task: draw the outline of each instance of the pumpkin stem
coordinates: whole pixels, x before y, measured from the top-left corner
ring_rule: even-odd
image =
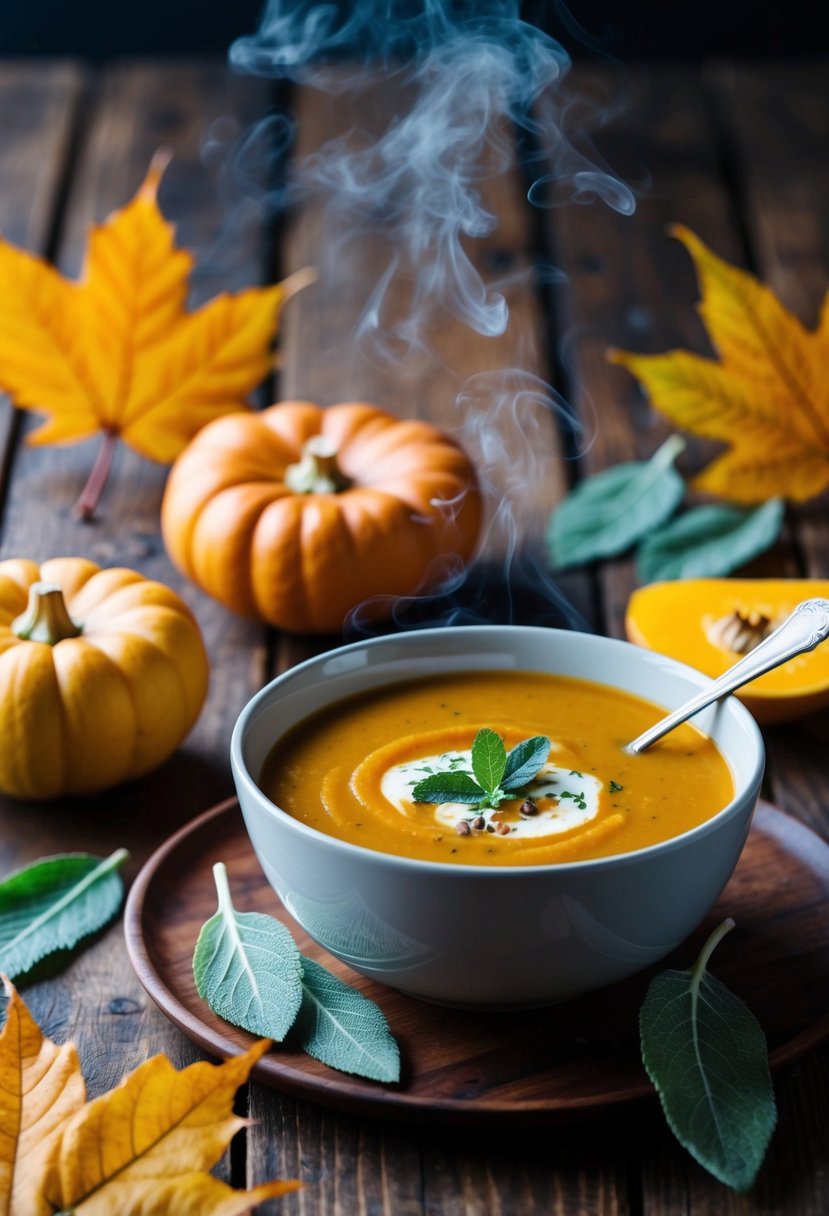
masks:
[[[287,487],[296,494],[329,494],[341,492],[352,484],[351,480],[344,475],[337,462],[337,449],[330,439],[321,435],[315,435],[308,439],[303,448],[300,461],[287,467],[285,471],[284,480]]]
[[[45,582],[34,582],[29,589],[29,597],[26,610],[12,621],[11,629],[19,639],[45,643],[53,646],[64,639],[81,636],[82,630],[70,617],[59,585]]]

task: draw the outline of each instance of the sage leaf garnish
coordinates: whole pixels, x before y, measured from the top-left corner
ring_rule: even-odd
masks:
[[[770,547],[778,538],[784,522],[784,502],[780,499],[772,499],[757,508],[748,510],[727,506],[711,505],[694,508],[643,541],[637,553],[638,576],[643,583],[680,578],[719,577],[727,575]]]
[[[623,553],[673,514],[684,497],[684,481],[674,466],[674,461],[686,445],[681,436],[671,435],[649,460],[622,463],[589,477],[573,490],[553,512],[547,531],[547,542],[553,567],[559,570]]]
[[[265,914],[237,912],[232,903],[226,869],[222,862],[212,867],[218,895],[218,911],[202,926],[194,952],[193,969],[197,991],[214,1012],[226,1020],[259,1036],[281,1041],[293,1024],[302,1002],[301,957],[289,930],[276,919]]]
[[[500,785],[503,790],[510,792],[518,790],[530,783],[547,761],[551,747],[551,741],[543,736],[536,736],[519,742],[508,754]]]
[[[380,1009],[371,1000],[315,962],[301,955],[289,930],[278,919],[263,913],[239,913],[232,904],[226,868],[222,862],[212,867],[219,898],[218,911],[200,930],[193,958],[193,970],[198,993],[221,1018],[256,1035],[281,1041],[294,1030],[304,1051],[333,1068],[374,1080],[391,1082],[399,1080],[400,1067],[399,1050]]]
[[[452,802],[474,805],[480,808],[497,808],[501,802],[531,783],[546,762],[552,743],[547,737],[539,736],[522,741],[507,753],[502,737],[490,728],[478,730],[472,745],[471,760],[474,774],[454,768],[455,761],[450,761],[453,767],[443,772],[434,773],[415,784],[412,790],[412,799],[416,802],[426,802],[436,804]]]
[[[714,948],[735,923],[730,919],[723,922],[708,939],[691,971],[668,970],[652,979],[640,1013],[640,1033],[643,1063],[659,1094],[668,1123],[679,1141],[704,1168],[735,1190],[745,1190],[754,1182],[776,1123],[775,1101],[769,1071],[765,1038],[759,1024],[744,1004],[705,969]]]
[[[476,733],[471,750],[472,770],[475,778],[486,793],[491,794],[498,790],[506,765],[506,749],[503,741],[498,733],[488,728],[483,728]]]
[[[412,791],[413,800],[417,802],[426,802],[438,804],[449,802],[467,803],[471,805],[478,805],[487,794],[469,773],[461,771],[448,771],[443,773],[436,773],[416,783]]]
[[[129,854],[120,848],[106,859],[83,853],[54,855],[40,860],[11,874],[0,883],[0,970],[11,979],[25,974],[46,957],[58,951],[72,949],[84,938],[104,927],[118,912],[123,896],[123,883],[118,869]]]
[[[313,960],[302,956],[302,1004],[294,1028],[303,1048],[309,1055],[338,1070],[383,1082],[398,1082],[400,1075],[400,1057],[397,1043],[391,1035],[384,1015],[376,1004]]]

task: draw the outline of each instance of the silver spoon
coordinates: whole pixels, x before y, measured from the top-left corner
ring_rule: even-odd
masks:
[[[712,703],[788,660],[800,653],[811,650],[829,637],[829,600],[815,598],[801,602],[793,611],[771,634],[707,688],[634,739],[624,750],[637,755],[679,725]]]

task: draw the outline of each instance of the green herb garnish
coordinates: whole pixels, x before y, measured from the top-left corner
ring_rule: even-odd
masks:
[[[640,1015],[640,1033],[643,1063],[658,1092],[668,1123],[679,1141],[699,1163],[721,1181],[738,1190],[747,1190],[757,1175],[776,1122],[776,1108],[768,1065],[766,1041],[758,1022],[743,1003],[705,970],[712,952],[734,922],[728,918],[711,934],[691,971],[666,970],[651,981]]]
[[[620,784],[611,779],[609,786],[609,792],[613,793],[622,791],[624,787]]]
[[[261,913],[239,913],[232,903],[225,864],[217,862],[213,870],[219,898],[218,912],[203,925],[194,952],[193,969],[197,992],[221,1018],[252,1033],[280,1041],[289,1033],[308,1054],[335,1069],[385,1082],[398,1082],[400,1071],[399,1049],[378,1006],[351,986],[301,954],[289,930],[274,917]]]
[[[517,796],[536,776],[547,760],[552,743],[547,737],[537,736],[523,741],[507,752],[501,735],[489,728],[482,728],[476,735],[471,748],[471,773],[454,768],[450,771],[435,773],[414,785],[412,796],[414,801],[433,803],[459,802],[482,808],[497,808],[504,799]]]

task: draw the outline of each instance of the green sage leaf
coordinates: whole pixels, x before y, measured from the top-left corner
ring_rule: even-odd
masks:
[[[26,973],[47,956],[57,951],[71,949],[84,938],[102,928],[116,915],[123,897],[123,882],[117,870],[129,854],[121,848],[106,859],[87,854],[62,854],[44,858],[12,874],[0,883],[0,970],[12,979]]]
[[[500,786],[506,792],[518,790],[532,781],[546,762],[551,748],[550,738],[537,736],[522,741],[510,750],[506,758],[506,763]]]
[[[448,771],[430,775],[417,783],[412,790],[412,799],[416,802],[425,802],[438,804],[452,802],[474,804],[480,802],[485,796],[485,790],[477,784],[469,773],[462,771]]]
[[[498,791],[506,765],[506,751],[504,743],[499,734],[489,728],[482,728],[477,733],[473,742],[471,752],[472,769],[475,778],[487,794],[492,794]]]
[[[559,570],[623,553],[673,514],[684,496],[684,481],[674,467],[674,461],[686,445],[680,436],[672,435],[647,462],[629,462],[615,466],[588,478],[568,495],[552,514],[546,534],[552,566]]]
[[[770,547],[778,538],[784,519],[784,502],[779,499],[772,499],[757,508],[748,510],[727,506],[713,505],[694,508],[643,541],[638,552],[638,574],[643,583],[682,578],[717,577],[727,575]]]
[[[198,993],[218,1016],[259,1036],[281,1041],[294,1023],[302,1001],[302,966],[299,951],[288,929],[273,917],[259,913],[240,913],[233,907],[225,865],[218,862],[213,869],[219,899],[218,912],[201,928],[193,958],[193,972]]]
[[[398,1045],[390,1033],[386,1019],[377,1005],[314,961],[302,956],[303,1000],[295,1028],[303,1048],[308,1054],[337,1070],[384,1082],[397,1082],[400,1075],[400,1059]]]
[[[734,921],[725,921],[710,937],[692,971],[667,970],[652,980],[640,1013],[641,1048],[645,1067],[658,1092],[668,1123],[679,1141],[699,1163],[721,1181],[738,1190],[746,1190],[756,1178],[777,1119],[763,1031],[746,1006],[721,983],[705,971],[710,954]]]

